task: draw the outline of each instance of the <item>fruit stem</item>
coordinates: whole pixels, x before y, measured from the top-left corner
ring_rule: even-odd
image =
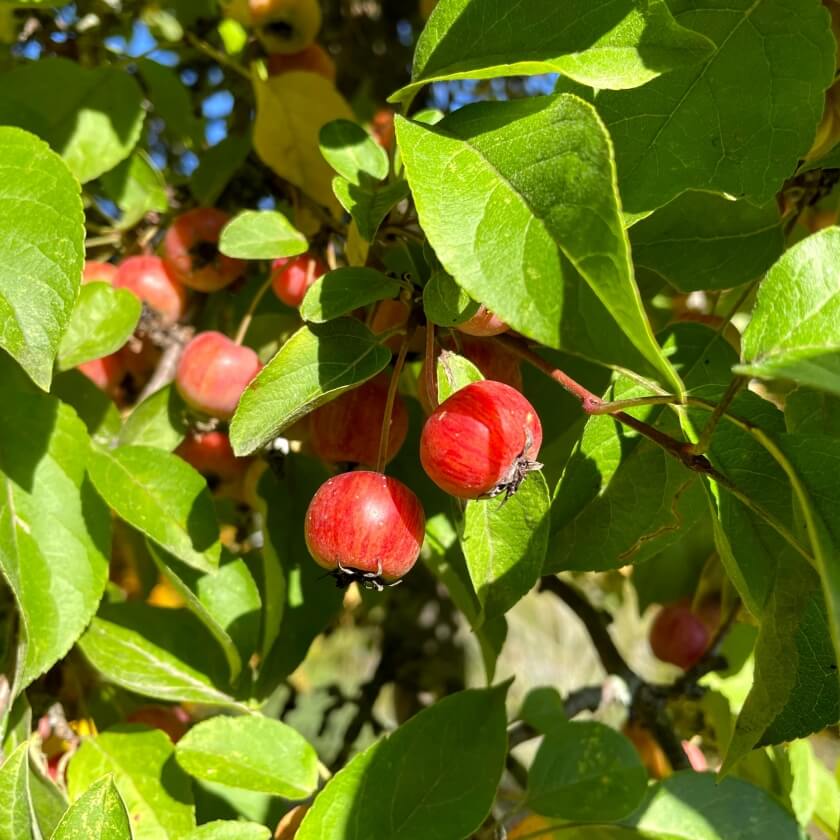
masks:
[[[256,309],[271,285],[272,279],[270,275],[255,295],[250,305],[239,326],[238,330],[234,339],[234,343],[241,346],[253,319]]]
[[[393,408],[398,388],[399,380],[404,364],[408,350],[409,342],[414,330],[414,329],[404,335],[390,380],[384,412],[376,466],[376,472],[383,472],[385,467],[390,436]]]
[[[429,404],[433,410],[439,406],[436,371],[435,344],[435,325],[427,320],[426,331],[424,369],[424,381],[421,387],[425,387]]]

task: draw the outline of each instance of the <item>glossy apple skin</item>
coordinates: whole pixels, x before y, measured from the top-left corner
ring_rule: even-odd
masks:
[[[420,461],[427,474],[444,491],[459,498],[476,499],[489,493],[503,483],[518,459],[536,460],[542,441],[541,425],[535,410],[522,394],[502,383],[484,379],[466,386],[452,395],[431,414],[424,426],[420,443]]]
[[[104,282],[114,286],[118,271],[116,266],[112,264],[98,261],[89,260],[85,262],[82,279],[82,283],[97,282]]]
[[[389,377],[381,374],[322,406],[309,415],[309,443],[316,455],[326,461],[337,463],[349,462],[370,466],[375,465],[378,455],[379,441],[389,386]],[[395,456],[405,441],[408,429],[408,414],[402,398],[397,394],[393,407],[387,457],[388,462]]]
[[[328,271],[328,267],[317,257],[309,254],[304,254],[291,258],[281,258],[274,261],[272,265],[272,287],[277,297],[289,307],[298,308],[303,300],[307,290],[317,279]]]
[[[313,43],[297,53],[289,54],[277,53],[268,56],[267,62],[268,74],[272,76],[294,71],[315,72],[334,84],[337,75],[336,66],[329,54],[318,43]]]
[[[128,371],[118,352],[107,356],[80,364],[77,369],[94,383],[98,388],[113,397],[117,396],[123,379]]]
[[[396,479],[371,471],[357,471],[337,475],[321,486],[311,501],[305,520],[305,537],[307,546],[314,560],[325,569],[335,570],[338,565],[363,572],[378,573],[381,563],[381,575],[385,581],[394,581],[404,576],[413,566],[418,558],[424,535],[425,519],[421,504],[413,492]]]
[[[184,285],[195,290],[210,293],[217,291],[227,286],[243,274],[247,265],[242,261],[225,256],[218,251],[218,244],[221,231],[230,219],[228,214],[215,208],[193,208],[177,217],[168,230],[163,243],[164,261],[171,275]]]
[[[708,648],[710,641],[709,631],[699,616],[694,613],[685,602],[665,606],[657,615],[651,627],[649,640],[652,651],[658,659],[675,665],[685,670],[689,669],[700,660]]]
[[[114,287],[127,289],[159,314],[166,322],[174,323],[183,316],[187,305],[187,290],[167,269],[162,259],[153,255],[131,256],[120,262]]]
[[[268,54],[277,53],[292,54],[297,53],[313,43],[321,27],[322,14],[319,0],[249,0],[250,17],[255,29],[257,37]]]
[[[484,306],[482,304],[474,316],[468,320],[456,326],[456,329],[465,334],[477,337],[488,337],[501,334],[509,330],[509,326]]]
[[[223,480],[233,480],[243,475],[249,466],[250,459],[236,457],[232,449],[228,435],[223,431],[216,430],[207,432],[190,432],[176,449],[175,453],[201,473],[205,475],[215,476]]]
[[[192,408],[218,418],[227,420],[232,417],[242,393],[261,368],[260,360],[252,349],[240,346],[219,332],[210,331],[199,334],[186,346],[180,360],[176,375],[176,387],[184,400]]]
[[[371,121],[371,131],[375,139],[380,146],[389,152],[394,148],[395,140],[394,111],[389,108],[382,108],[375,113]]]

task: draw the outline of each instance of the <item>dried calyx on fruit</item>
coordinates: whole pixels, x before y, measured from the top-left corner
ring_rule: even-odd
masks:
[[[454,496],[466,499],[491,498],[504,493],[506,499],[515,493],[529,472],[540,469],[542,465],[536,461],[542,441],[542,428],[535,410],[521,393],[500,382],[485,380],[469,384],[452,395],[434,411],[425,423],[420,442],[420,459],[426,473],[440,488]]]
[[[396,585],[416,563],[424,537],[425,519],[422,507],[415,494],[399,481],[374,471],[357,471],[337,475],[321,486],[312,499],[305,518],[305,539],[312,558],[334,578],[339,588],[345,588],[355,581],[368,590],[382,591],[385,587]]]

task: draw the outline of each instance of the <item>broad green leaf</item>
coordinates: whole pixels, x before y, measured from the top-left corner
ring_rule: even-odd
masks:
[[[632,227],[629,233],[635,266],[655,273],[680,291],[707,290],[730,288],[754,279],[763,274],[782,253],[784,245],[779,213],[775,201],[760,209],[745,201],[734,201],[723,196],[700,192],[686,192]]]
[[[661,74],[696,62],[708,56],[713,46],[706,38],[679,25],[661,0],[636,3],[626,0],[574,0],[561,4],[546,4],[537,0],[526,0],[512,9],[497,0],[440,0],[417,44],[412,71],[412,82],[392,96],[392,102],[411,98],[421,86],[436,80],[558,73],[598,88],[624,89],[642,85]]]
[[[490,810],[503,768],[507,745],[505,703],[509,683],[486,690],[469,690],[456,693],[431,706],[357,756],[324,787],[304,819],[296,840],[368,840],[375,837],[414,840],[451,840],[469,837],[480,826]]]
[[[28,784],[29,762],[29,745],[28,741],[19,745],[0,765],[0,837],[16,840],[20,838],[26,840],[32,836],[32,818],[30,813]]]
[[[338,175],[332,182],[332,189],[341,206],[349,213],[356,224],[361,238],[369,243],[373,241],[380,226],[392,209],[409,195],[408,184],[402,179],[377,188],[357,185]]]
[[[69,806],[66,797],[53,780],[46,775],[40,763],[35,761],[30,753],[29,782],[29,790],[31,806],[34,821],[37,825],[43,837],[52,837],[54,830]]]
[[[16,128],[0,127],[0,183],[4,184],[0,202],[0,346],[11,354],[40,388],[49,390],[54,360],[64,331],[69,323],[80,282],[84,258],[84,219],[78,184],[59,157],[37,138]],[[10,84],[8,76],[4,76],[4,86]]]
[[[125,70],[110,66],[87,69],[72,61],[59,58],[48,58],[20,64],[5,75],[3,89],[0,93],[0,114],[6,124],[13,124],[37,134],[62,156],[73,173],[83,184],[107,172],[127,157],[139,139],[144,119],[141,90],[135,79]]]
[[[154,447],[172,452],[183,440],[188,430],[187,408],[174,386],[167,385],[136,405],[126,419],[119,433],[118,443],[122,446],[133,445]]]
[[[312,560],[305,544],[303,530],[300,526],[312,497],[328,476],[321,462],[298,456],[285,459],[282,477],[268,469],[258,483],[258,494],[263,503],[259,511],[265,524],[262,557],[263,636],[261,645],[262,661],[256,695],[263,698],[272,693],[280,682],[293,672],[304,659],[311,644],[335,616],[342,604],[342,593]]]
[[[701,63],[674,70],[636,90],[618,93],[606,91],[597,96],[597,107],[613,139],[624,207],[631,212],[654,210],[688,189],[727,193],[763,204],[771,200],[811,145],[824,105],[824,90],[833,82],[836,50],[826,9],[816,0],[737,0],[728,4],[713,0],[672,0],[669,5],[678,23],[713,40],[714,52]]]
[[[284,214],[271,210],[258,211],[246,210],[240,213],[229,222],[222,231],[219,243],[219,250],[226,256],[243,259],[272,259],[295,256],[304,253],[308,247],[307,239],[291,223]]]
[[[568,309],[570,295],[583,294],[569,288],[584,283],[613,321],[612,330],[623,333],[633,350],[613,363],[655,370],[667,387],[681,393],[682,385],[654,339],[633,278],[628,243],[620,214],[610,140],[592,107],[574,96],[564,95],[468,105],[431,128],[397,117],[397,137],[422,227],[443,266],[474,299],[486,305],[514,329],[553,348],[566,342],[566,322],[582,316],[578,308]]]
[[[121,422],[119,411],[111,399],[83,374],[75,370],[56,375],[51,388],[51,394],[74,409],[87,428],[89,434],[94,441],[103,445],[110,445],[117,437],[120,432]]]
[[[85,740],[70,762],[67,773],[68,788],[72,801],[83,801],[83,795],[94,783],[109,774],[127,810],[134,840],[168,840],[188,834],[195,826],[193,797],[189,779],[173,760],[174,748],[167,735],[161,731],[134,725],[122,725]]]
[[[205,626],[221,646],[229,665],[231,683],[239,676],[243,662],[257,649],[261,602],[259,593],[248,567],[241,558],[226,557],[217,569],[200,572],[180,562],[169,553],[155,547],[149,543],[150,552],[161,572],[183,598],[187,607]]]
[[[796,434],[804,434],[827,435],[840,438],[840,397],[820,391],[799,387],[785,398],[785,419],[788,432]]]
[[[801,556],[786,554],[780,561],[772,592],[761,617],[761,625],[755,652],[755,673],[753,686],[738,717],[733,737],[727,748],[723,772],[728,770],[754,747],[791,741],[807,736],[837,722],[840,717],[840,702],[836,660],[818,576]]]
[[[544,573],[566,570],[605,570],[644,560],[676,541],[705,514],[702,493],[698,478],[656,444],[639,436],[608,415],[589,417],[581,438],[568,461],[553,498],[551,546]],[[665,333],[663,343],[686,384],[693,389],[712,382],[722,391],[731,377],[730,367],[736,356],[730,346],[712,330],[698,324],[680,324]],[[678,422],[661,407],[643,407],[629,413],[672,434],[680,435]],[[607,399],[628,399],[649,394],[648,390],[621,376],[607,392]]]
[[[147,446],[123,446],[111,451],[100,449],[92,451],[89,463],[90,476],[98,492],[120,517],[190,566],[206,571],[218,565],[220,555],[219,528],[212,499],[203,477],[179,457],[159,449]]]
[[[121,348],[134,332],[140,317],[142,304],[134,294],[124,289],[116,289],[106,283],[92,282],[81,287],[71,318],[58,349],[58,365],[60,370],[68,370],[90,360],[101,358]]]
[[[307,291],[300,308],[301,317],[306,321],[316,323],[323,323],[348,314],[354,310],[380,300],[397,297],[401,289],[400,282],[374,269],[362,267],[342,267],[329,272],[318,279]]]
[[[52,836],[51,840],[90,840],[95,837],[99,840],[133,840],[128,813],[112,776],[108,775],[89,787],[73,804],[65,814]]]
[[[585,721],[554,727],[545,735],[528,773],[527,803],[529,808],[543,815],[584,822],[602,822],[622,819],[637,808],[645,794],[647,786],[647,773],[635,748],[625,737],[601,723]]]
[[[286,342],[277,354],[262,370],[243,393],[230,427],[230,438],[235,453],[239,456],[251,454],[307,413],[351,388],[371,378],[385,368],[392,355],[362,323],[350,318],[341,318],[322,325],[303,327]]]
[[[481,372],[473,363],[464,357],[450,351],[443,350],[439,353],[436,365],[438,403],[442,403],[457,391],[469,384],[483,379]],[[424,383],[420,382],[418,386],[422,387]]]
[[[165,181],[162,174],[145,152],[139,151],[102,176],[101,182],[107,195],[122,212],[117,227],[121,230],[128,230],[136,224],[149,212],[163,213],[168,209],[169,205]]]
[[[441,270],[435,270],[423,290],[423,306],[426,317],[434,324],[445,327],[451,327],[468,320],[478,311],[479,305],[471,299],[449,274]]]
[[[357,185],[374,183],[386,179],[389,169],[389,161],[387,153],[368,132],[355,122],[343,119],[330,122],[321,128],[319,136],[321,154],[337,173],[348,181]]]
[[[540,577],[547,550],[550,525],[550,500],[547,482],[540,472],[529,475],[514,495],[505,501],[493,500],[469,501],[466,506],[461,543],[472,583],[481,605],[481,622],[502,616],[530,591]]]
[[[840,281],[836,269],[840,254],[840,228],[831,227],[809,237],[788,250],[769,272],[760,288],[752,318],[743,338],[743,364],[735,369],[740,373],[753,376],[785,379],[840,395]]]
[[[194,777],[249,790],[258,791],[294,800],[303,798],[316,791],[318,780],[318,759],[314,749],[301,735],[284,723],[256,715],[235,717],[215,716],[194,726],[179,742],[176,749],[176,759],[183,769]]]
[[[189,187],[198,203],[207,206],[213,206],[236,173],[245,162],[251,149],[251,136],[231,133],[217,144],[208,149],[201,155],[199,165],[189,182]]]
[[[131,602],[102,608],[80,640],[79,647],[90,663],[109,680],[136,693],[162,700],[231,705],[233,701],[219,686],[224,686],[227,675],[226,662],[215,640],[192,614],[182,609],[155,608],[145,604]]]
[[[216,820],[212,822],[200,825],[183,840],[271,840],[271,831],[267,828],[256,823],[249,822]]]
[[[172,136],[195,146],[201,145],[201,121],[195,116],[190,96],[187,89],[173,68],[167,67],[151,59],[141,58],[137,63],[139,74],[145,89],[146,95],[151,103],[154,114],[165,122],[167,132]]]
[[[110,517],[87,478],[85,470],[90,444],[85,427],[71,408],[35,390],[9,358],[0,353],[0,379],[4,384],[4,397],[0,402],[0,572],[15,596],[21,618],[16,688],[19,692],[63,657],[93,616],[106,584],[110,546]]]

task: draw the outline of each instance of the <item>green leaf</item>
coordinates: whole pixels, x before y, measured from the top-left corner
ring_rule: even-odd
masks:
[[[735,368],[736,372],[757,377],[785,379],[840,395],[840,281],[836,269],[840,253],[840,228],[830,227],[802,241],[787,251],[768,273],[759,290],[752,318],[743,338],[743,364]]]
[[[399,282],[374,269],[362,267],[342,267],[329,272],[318,279],[307,291],[300,308],[301,317],[308,322],[323,323],[348,314],[360,307],[366,306],[377,301],[396,297],[402,288]]]
[[[361,185],[383,180],[388,176],[389,162],[387,152],[375,141],[373,137],[358,124],[348,120],[341,119],[327,123],[320,130],[319,136],[321,154],[337,173],[353,184]]]
[[[242,396],[230,427],[230,438],[235,453],[239,456],[251,454],[300,418],[320,405],[374,376],[386,367],[392,355],[362,323],[350,318],[341,318],[322,325],[303,327],[290,338],[250,384]]]
[[[69,763],[67,774],[68,789],[72,800],[83,801],[83,793],[105,775],[110,774],[127,811],[135,840],[165,840],[186,835],[195,827],[193,797],[189,779],[173,761],[174,747],[166,734],[161,731],[133,725],[121,725],[84,741]]]
[[[829,626],[818,577],[802,558],[790,551],[780,560],[772,592],[761,618],[761,626],[756,646],[754,683],[737,720],[734,735],[728,746],[722,772],[727,772],[742,757],[757,746],[782,743],[806,737],[840,720],[840,687],[837,676],[837,663],[832,647]]]
[[[232,133],[227,136],[217,144],[208,149],[201,155],[199,165],[189,182],[189,186],[197,202],[205,206],[211,206],[215,204],[235,174],[245,162],[252,147],[250,136]]]
[[[3,91],[0,95],[0,114],[6,124],[13,124],[37,134],[62,156],[73,173],[83,184],[107,172],[129,155],[139,139],[143,123],[142,93],[136,81],[127,71],[110,66],[87,70],[74,61],[58,58],[48,58],[19,65],[4,75]]]
[[[434,324],[444,327],[453,327],[470,319],[478,310],[479,304],[471,299],[447,272],[440,270],[434,270],[423,291],[423,306],[426,317]]]
[[[840,437],[840,397],[815,390],[799,387],[785,398],[785,418],[788,431],[797,434],[829,435],[833,437]]]
[[[304,798],[316,790],[318,781],[318,758],[312,746],[292,728],[278,721],[256,715],[236,717],[216,716],[196,725],[179,741],[176,751],[176,759],[183,769],[194,777],[249,790],[262,792],[294,800]]]
[[[29,763],[29,745],[28,741],[19,745],[5,760],[0,766],[0,836],[12,840],[32,837],[32,818],[30,813],[28,783]]]
[[[123,446],[111,451],[99,449],[92,451],[89,463],[90,476],[98,492],[120,517],[187,564],[203,571],[217,567],[220,555],[219,529],[212,498],[203,477],[184,461],[173,454],[148,446]]]
[[[607,414],[588,418],[582,437],[568,460],[553,498],[551,550],[544,570],[545,574],[563,570],[607,570],[646,559],[676,541],[705,514],[700,481],[659,446],[636,435]],[[730,346],[713,331],[699,324],[680,324],[665,333],[663,343],[686,384],[694,390],[703,384],[714,383],[724,390],[731,377],[729,369],[736,356]],[[630,411],[634,417],[662,427],[663,431],[679,435],[679,426],[673,417],[665,416],[662,407],[647,407]],[[618,379],[606,394],[608,399],[628,399],[649,394],[649,390],[624,377]]]
[[[470,361],[464,357],[450,351],[442,350],[438,356],[436,367],[438,403],[442,403],[458,390],[473,382],[480,381],[484,378],[478,368]]]
[[[0,127],[0,178],[4,187],[0,201],[0,343],[20,364],[39,387],[49,390],[54,362],[63,333],[69,322],[80,283],[84,257],[84,219],[78,184],[57,155],[38,139],[16,128]],[[11,83],[5,75],[4,85]]]
[[[221,232],[219,250],[226,256],[243,259],[272,259],[295,256],[304,253],[308,247],[307,240],[282,213],[270,210],[258,211],[247,210],[241,212],[229,222]]]
[[[309,810],[297,834],[297,840],[367,840],[376,837],[406,840],[429,840],[434,837],[465,838],[477,830],[489,812],[504,765],[507,745],[505,699],[509,683],[486,690],[466,690],[450,696],[417,714],[388,737],[380,740],[355,758],[328,782]]]
[[[118,230],[128,230],[136,224],[149,212],[165,212],[169,206],[166,183],[162,174],[145,152],[137,151],[113,169],[102,176],[101,182],[107,196],[115,203],[122,213],[117,226]]]
[[[8,357],[0,353],[0,379],[4,384],[4,397],[0,402],[0,572],[13,592],[21,618],[16,687],[17,693],[62,658],[93,616],[106,584],[110,546],[110,517],[84,474],[90,445],[85,428],[71,408],[35,390]]]
[[[137,601],[102,608],[78,643],[82,652],[94,667],[114,683],[142,695],[173,702],[179,701],[227,705],[233,704],[231,697],[215,686],[224,685],[227,669],[222,653],[214,639],[191,613],[182,609],[156,608]]]
[[[571,0],[563,4],[546,5],[538,0],[526,0],[513,10],[497,0],[442,0],[431,16],[417,44],[412,71],[412,83],[391,96],[391,101],[410,99],[423,85],[436,80],[558,73],[601,89],[623,89],[642,85],[661,74],[694,63],[708,56],[714,46],[704,37],[679,25],[661,0],[634,3],[627,0]]]
[[[514,495],[501,504],[499,500],[470,501],[466,506],[461,543],[472,583],[481,605],[481,622],[502,616],[530,591],[540,577],[547,550],[550,525],[549,509],[550,503],[548,485],[540,472],[529,475]]]
[[[569,288],[585,282],[614,330],[624,334],[633,350],[615,363],[654,369],[669,388],[681,392],[682,386],[654,338],[633,279],[627,239],[620,214],[610,140],[592,107],[574,96],[564,95],[468,105],[431,128],[397,117],[397,137],[422,227],[443,266],[474,299],[484,304],[516,330],[551,347],[561,347],[566,321],[581,318],[579,308],[568,308]]]
[[[89,434],[94,441],[103,445],[108,445],[120,434],[121,420],[119,411],[111,399],[83,374],[78,371],[72,370],[60,374],[55,377],[51,389],[51,394],[74,409],[87,428]]]
[[[246,563],[240,558],[229,557],[216,569],[202,573],[180,562],[169,553],[156,548],[150,543],[150,552],[162,574],[182,597],[186,605],[217,640],[228,661],[231,682],[235,681],[242,668],[242,664],[257,648],[261,603],[259,592]]]
[[[151,103],[154,114],[166,123],[167,132],[172,136],[193,146],[199,146],[202,139],[201,121],[195,116],[191,99],[187,89],[175,71],[151,59],[142,58],[136,63],[148,98]]]
[[[631,212],[654,210],[689,188],[752,198],[759,206],[771,200],[809,148],[824,108],[824,90],[834,81],[835,49],[826,9],[816,0],[737,0],[723,5],[715,0],[672,0],[670,6],[678,23],[712,39],[716,48],[702,63],[675,70],[636,90],[618,93],[606,91],[597,96],[597,107],[613,139],[624,207]]]
[[[188,835],[184,840],[271,840],[271,831],[267,828],[256,823],[236,821],[217,820],[200,826]]]
[[[149,446],[172,452],[183,440],[188,430],[187,408],[174,386],[167,385],[149,396],[135,407],[127,417],[119,433],[118,443],[122,446]]]
[[[45,773],[45,768],[40,763],[35,761],[30,753],[29,782],[29,791],[33,818],[43,837],[52,837],[54,831],[68,807],[66,798],[53,781]]]
[[[686,192],[632,227],[629,233],[635,266],[655,273],[680,291],[726,289],[747,282],[762,275],[783,252],[784,244],[778,209],[774,201],[761,209],[745,201],[735,201],[712,193]]]
[[[120,349],[134,332],[140,317],[142,304],[134,294],[124,289],[116,289],[106,283],[92,282],[81,287],[70,321],[59,346],[58,355],[59,370],[68,370],[90,360],[101,358]]]
[[[65,814],[52,836],[51,840],[89,840],[93,838],[100,840],[132,840],[132,834],[127,811],[112,776],[108,775],[95,783],[77,799]]]
[[[647,773],[636,750],[628,739],[603,724],[587,721],[554,727],[545,735],[528,773],[527,803],[529,808],[543,815],[575,821],[603,822],[621,819],[634,811],[644,797],[647,787]]]
[[[409,195],[408,184],[402,179],[375,189],[354,184],[338,175],[332,182],[332,189],[341,206],[348,212],[356,223],[361,237],[368,242],[373,242],[380,225],[395,206]]]

